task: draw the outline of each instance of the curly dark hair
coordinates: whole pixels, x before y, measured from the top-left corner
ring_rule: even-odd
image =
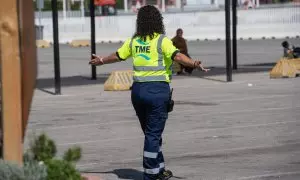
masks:
[[[154,33],[165,34],[165,28],[163,22],[163,18],[161,14],[157,8],[152,5],[145,5],[147,6],[143,6],[138,12],[136,23],[136,31],[133,37],[139,37],[146,41],[146,37],[149,36],[151,40],[154,36]]]

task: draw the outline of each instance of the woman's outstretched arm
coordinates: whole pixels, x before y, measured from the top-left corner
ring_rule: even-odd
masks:
[[[91,56],[93,56],[91,62],[90,60],[89,64],[96,65],[100,65],[109,64],[117,62],[121,61],[120,60],[120,59],[117,53],[113,53],[110,55],[105,57],[101,57],[94,54]]]

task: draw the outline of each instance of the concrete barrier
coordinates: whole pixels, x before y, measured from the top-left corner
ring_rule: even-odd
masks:
[[[133,82],[133,71],[128,71],[128,70],[126,71],[116,71],[112,72],[108,79],[107,80],[104,85],[104,91],[123,91],[130,90],[131,87]]]
[[[270,72],[270,78],[285,78],[283,77],[293,78],[300,74],[300,66],[299,68],[300,63],[300,59],[288,59],[282,58],[284,59],[279,60]]]
[[[70,42],[70,46],[73,47],[86,47],[90,46],[90,40],[85,40],[81,39],[83,40],[73,40]]]
[[[295,64],[296,69],[300,71],[300,58],[296,59],[294,59],[293,62],[294,66]]]
[[[300,12],[299,10],[300,6],[293,7],[266,9],[240,10],[238,12],[238,16],[237,37],[240,39],[245,39],[280,38],[300,36]],[[187,40],[212,40],[225,39],[225,24],[224,11],[214,11],[212,12],[189,12],[181,13],[163,14],[166,31],[166,35],[170,37],[174,36],[177,28],[184,28],[184,35]],[[124,41],[134,33],[136,17],[135,15],[130,15],[126,16],[116,16],[98,17],[95,19],[96,23],[96,42],[117,42]],[[75,39],[90,39],[90,18],[67,18],[66,20],[60,19],[59,24],[60,43],[65,43],[70,42]],[[44,28],[44,39],[52,42],[52,19],[48,19],[44,18],[42,21]]]
[[[36,47],[41,48],[49,48],[51,45],[49,41],[43,40],[36,40]]]

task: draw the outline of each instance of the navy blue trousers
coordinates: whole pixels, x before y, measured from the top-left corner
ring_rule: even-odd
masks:
[[[165,168],[164,159],[163,154],[161,150],[162,142],[162,135],[168,115],[167,107],[169,102],[170,88],[169,83],[163,82],[134,82],[132,88],[132,92],[131,97],[132,103],[137,115],[141,125],[143,131],[145,136],[144,145],[143,159],[144,175],[144,180],[150,180],[152,179]]]

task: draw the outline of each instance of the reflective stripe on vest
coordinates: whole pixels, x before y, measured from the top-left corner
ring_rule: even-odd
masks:
[[[163,66],[135,66],[133,67],[135,71],[161,71],[165,70],[165,67]]]
[[[160,75],[158,76],[133,76],[133,80],[136,81],[165,81],[167,80],[165,75]]]

